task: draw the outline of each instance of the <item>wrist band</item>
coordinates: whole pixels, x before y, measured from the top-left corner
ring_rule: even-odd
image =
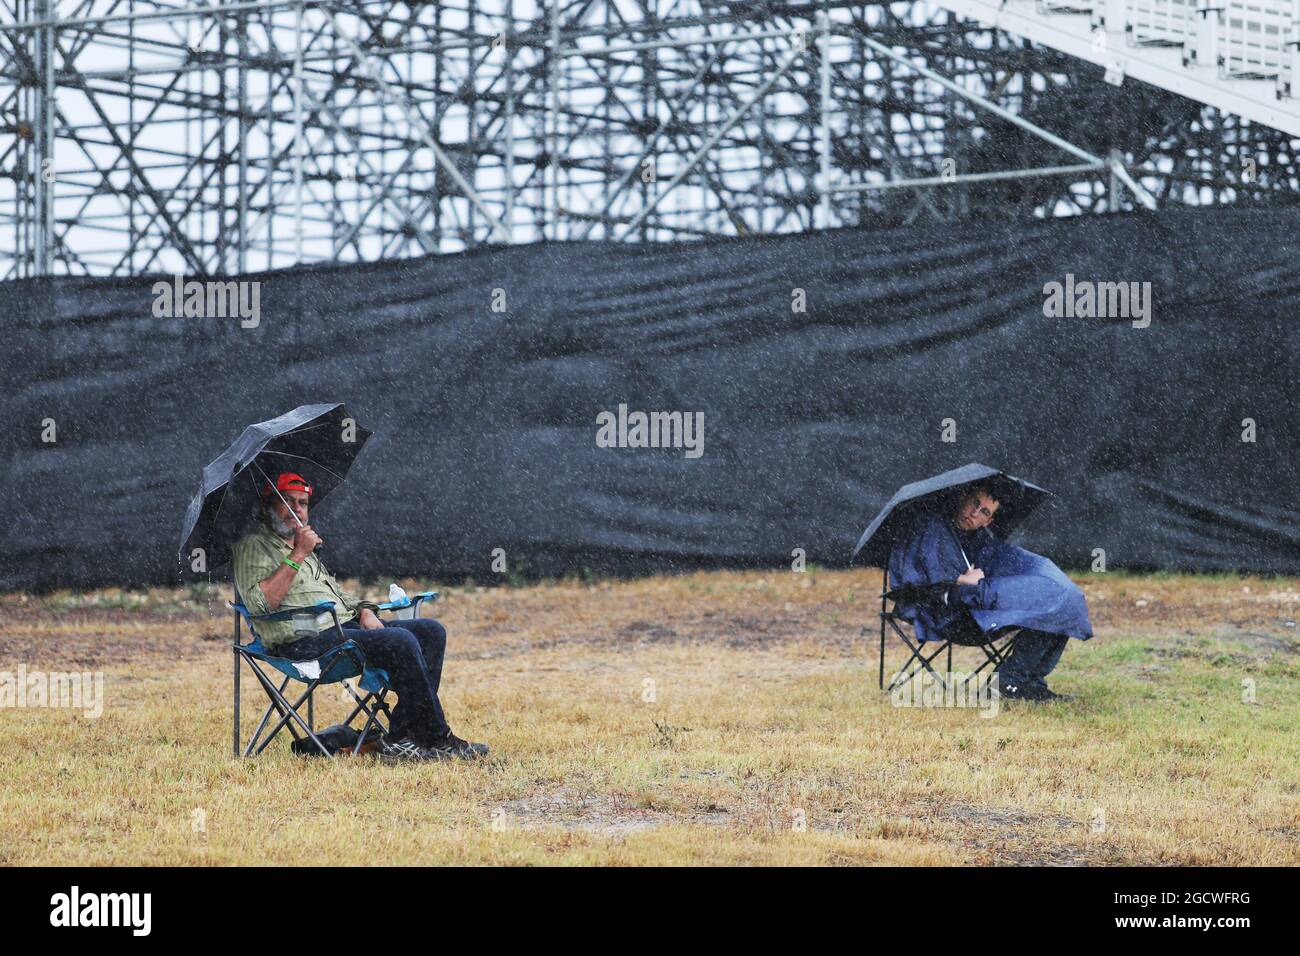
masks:
[[[289,558],[286,557],[282,559],[282,563],[290,566],[296,571],[300,571],[300,565]]]

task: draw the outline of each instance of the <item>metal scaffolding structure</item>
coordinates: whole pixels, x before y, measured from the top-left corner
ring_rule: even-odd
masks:
[[[1140,83],[1108,84],[1100,68],[979,26],[924,3],[800,2],[701,0],[573,0],[544,4],[513,0],[245,0],[220,4],[161,0],[0,0],[0,279],[45,275],[235,274],[321,261],[369,261],[504,243],[596,239],[644,242],[854,226],[1093,214],[1141,206],[1300,204],[1296,139]]]

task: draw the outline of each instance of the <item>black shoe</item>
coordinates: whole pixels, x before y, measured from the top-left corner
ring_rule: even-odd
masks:
[[[1008,700],[1022,700],[1039,701],[1044,699],[1032,685],[1013,683],[999,683],[998,690],[998,698]]]
[[[489,752],[489,748],[486,744],[469,742],[449,733],[444,737],[440,738],[424,749],[427,759],[476,759],[486,756]]]
[[[1045,685],[1036,690],[1039,695],[1039,699],[1046,701],[1069,702],[1075,700],[1074,695],[1066,694],[1060,694],[1053,691]]]

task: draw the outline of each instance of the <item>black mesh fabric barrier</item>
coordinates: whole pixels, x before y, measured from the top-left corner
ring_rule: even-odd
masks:
[[[404,574],[491,579],[493,550],[503,548],[508,569],[537,573],[635,573],[705,566],[787,566],[798,548],[814,563],[843,566],[862,528],[901,484],[977,460],[1055,491],[1013,540],[1070,568],[1089,568],[1101,548],[1108,567],[1300,572],[1296,455],[1300,216],[1288,212],[1223,210],[1056,220],[1032,224],[841,231],[661,245],[598,243],[537,244],[375,264],[315,267],[240,277],[259,284],[257,325],[232,317],[156,317],[158,276],[135,279],[67,278],[0,283],[6,337],[2,590],[173,583],[197,577],[176,558],[181,521],[203,468],[248,425],[310,402],[342,402],[373,435],[343,486],[312,517],[335,573],[371,578]],[[702,443],[689,447],[601,447],[600,432],[618,441],[620,404],[626,412],[676,412],[703,424]],[[1097,288],[1102,316],[1087,314],[1086,284],[1121,283],[1134,295],[1124,304],[1114,286]],[[1074,307],[1051,317],[1053,282]]]

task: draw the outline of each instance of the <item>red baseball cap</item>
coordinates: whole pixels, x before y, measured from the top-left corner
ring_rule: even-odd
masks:
[[[271,497],[275,490],[284,491],[303,491],[309,495],[313,492],[311,485],[297,473],[283,472],[278,475],[273,489],[269,482],[264,484],[262,494],[263,498]]]

